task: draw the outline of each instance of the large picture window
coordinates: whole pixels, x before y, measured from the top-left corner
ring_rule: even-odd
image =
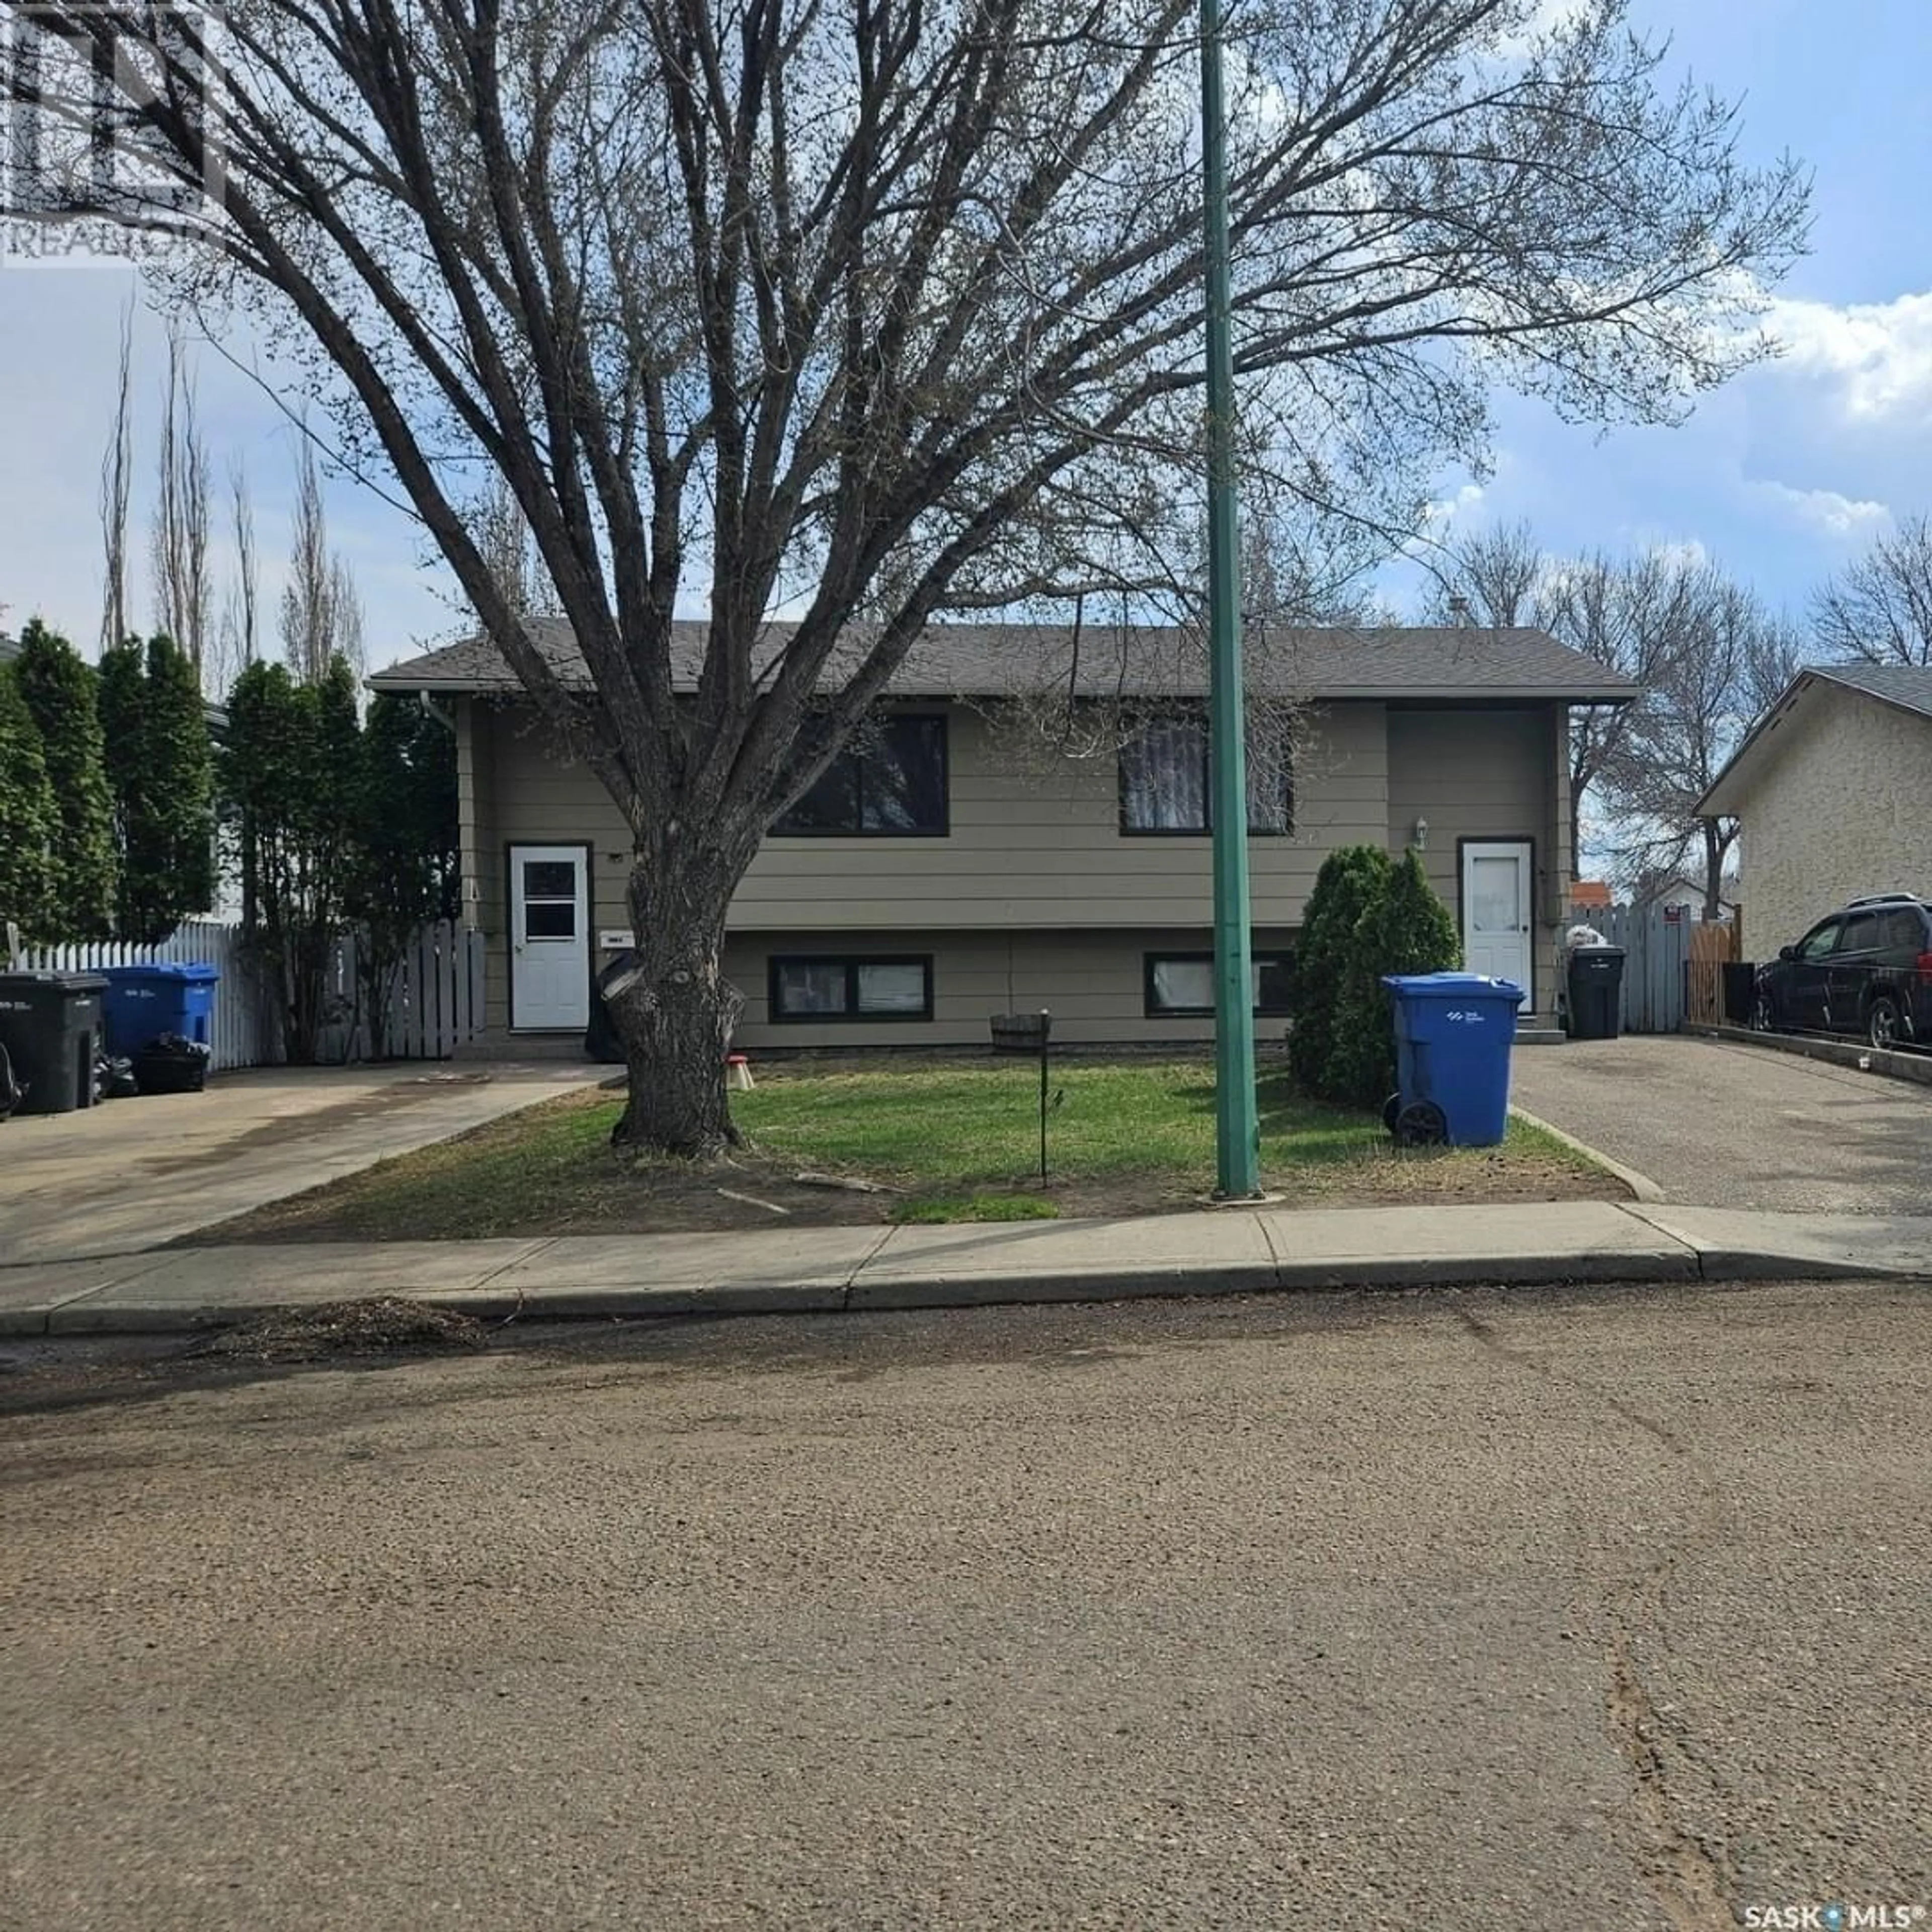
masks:
[[[781,836],[944,836],[948,830],[946,720],[942,715],[894,714],[867,722],[815,784],[772,828]]]
[[[770,1018],[774,1022],[930,1019],[932,1014],[932,962],[930,956],[869,958],[817,956],[773,956],[770,962]]]
[[[1120,756],[1120,830],[1135,835],[1204,835],[1212,832],[1211,774],[1207,719],[1199,712],[1182,712],[1148,720],[1122,748]],[[1258,731],[1250,720],[1246,751],[1246,787],[1250,833],[1256,836],[1286,836],[1294,829],[1292,760],[1285,730],[1276,728]]]
[[[1214,956],[1211,952],[1144,955],[1145,1012],[1148,1017],[1210,1017],[1214,1011]],[[1292,1011],[1293,954],[1287,952],[1255,953],[1251,958],[1256,1016],[1286,1016]]]

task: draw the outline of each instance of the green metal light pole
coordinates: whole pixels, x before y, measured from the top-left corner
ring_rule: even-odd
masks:
[[[1201,0],[1208,419],[1210,703],[1216,1059],[1217,1189],[1222,1196],[1246,1196],[1258,1192],[1258,1131],[1256,1100],[1244,720],[1233,436],[1233,379],[1230,326],[1229,253],[1220,0]]]

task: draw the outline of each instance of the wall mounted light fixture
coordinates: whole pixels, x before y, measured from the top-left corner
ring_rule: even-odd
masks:
[[[1417,850],[1426,850],[1429,830],[1429,824],[1426,818],[1419,815],[1414,823],[1412,842]]]

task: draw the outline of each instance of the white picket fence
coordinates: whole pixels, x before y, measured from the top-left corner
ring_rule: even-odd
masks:
[[[244,952],[239,926],[213,921],[190,921],[158,946],[139,946],[116,940],[27,950],[18,962],[24,970],[93,972],[110,967],[168,963],[208,964],[218,972],[211,1028],[212,1066],[215,1071],[280,1064],[283,1056],[274,992]],[[484,941],[482,934],[444,920],[422,928],[408,947],[388,1000],[386,1044],[390,1058],[445,1060],[483,1029]],[[324,1028],[318,1056],[322,1064],[341,1064],[369,1057],[373,1030],[359,1006],[355,939],[347,935],[337,941],[328,970],[326,992],[339,1018]]]
[[[386,1027],[380,1030],[388,1058],[410,1060],[446,1059],[483,1030],[485,947],[482,934],[444,920],[420,928],[405,950],[388,1000]],[[351,934],[338,940],[328,970],[327,994],[335,1009],[346,1016],[325,1028],[318,1057],[325,1064],[368,1059],[374,1052],[378,1033],[358,1004],[357,940]]]

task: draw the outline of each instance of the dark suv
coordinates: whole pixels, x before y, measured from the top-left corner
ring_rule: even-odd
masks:
[[[1820,1030],[1860,1034],[1874,1048],[1887,1048],[1907,1043],[1932,1045],[1932,904],[1902,892],[1858,898],[1814,926],[1796,945],[1782,947],[1777,961],[1761,967],[1756,975],[1754,1022],[1761,1030]]]

